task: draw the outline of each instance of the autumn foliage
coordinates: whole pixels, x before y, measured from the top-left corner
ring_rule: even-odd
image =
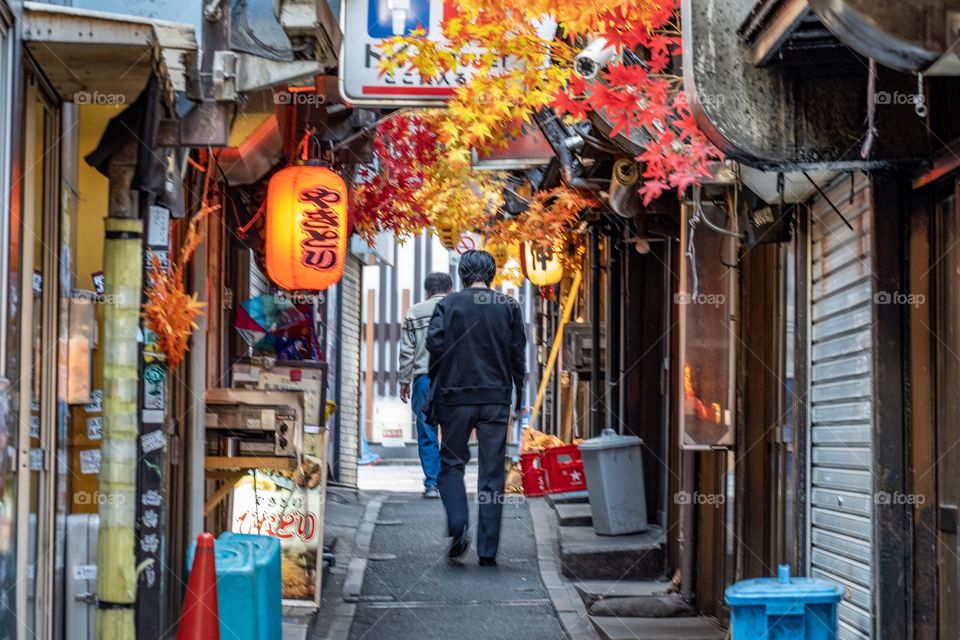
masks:
[[[371,244],[378,231],[392,232],[402,240],[430,226],[445,226],[460,230],[471,229],[484,223],[499,207],[502,194],[501,177],[497,174],[472,170],[469,164],[452,162],[446,154],[437,131],[437,114],[414,112],[397,115],[378,124],[374,144],[380,166],[378,172],[365,167],[360,169],[361,183],[351,200],[350,214],[357,233]]]
[[[491,223],[488,228],[490,241],[499,244],[513,244],[530,243],[536,251],[550,251],[555,249],[556,240],[563,237],[576,224],[582,211],[590,207],[598,206],[599,202],[592,197],[576,190],[563,186],[552,189],[538,192],[532,198],[526,211],[515,217],[501,217]]]
[[[147,327],[157,335],[158,348],[166,355],[168,366],[172,369],[179,365],[189,348],[189,339],[193,329],[197,328],[196,318],[202,315],[205,304],[197,300],[197,293],[188,294],[185,289],[184,278],[186,266],[203,238],[197,225],[205,216],[218,207],[205,207],[191,219],[186,237],[177,258],[168,270],[164,269],[159,259],[155,256],[149,270],[149,279],[143,313]]]
[[[468,163],[471,149],[487,149],[501,145],[538,111],[549,107],[572,120],[582,120],[595,112],[612,125],[611,135],[641,133],[644,151],[635,159],[645,167],[640,191],[646,204],[669,189],[683,190],[707,175],[706,162],[720,156],[696,125],[683,97],[680,78],[672,70],[680,48],[676,0],[624,0],[600,3],[571,0],[532,0],[524,3],[502,0],[454,0],[458,10],[443,21],[444,42],[423,38],[424,31],[385,40],[383,49],[389,53],[380,61],[385,74],[412,67],[424,78],[466,78],[437,121],[436,130],[450,163]],[[596,37],[616,48],[617,57],[595,79],[585,80],[574,75],[575,53]]]

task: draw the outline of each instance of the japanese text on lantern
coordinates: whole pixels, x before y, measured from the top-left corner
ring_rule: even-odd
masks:
[[[303,237],[301,244],[303,264],[317,270],[328,270],[338,263],[339,220],[331,205],[341,203],[342,197],[339,192],[321,187],[314,187],[300,192],[299,199],[303,202],[313,203],[315,209],[304,211],[301,226]]]

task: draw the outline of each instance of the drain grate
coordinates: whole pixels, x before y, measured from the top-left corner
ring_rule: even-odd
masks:
[[[391,602],[396,599],[390,595],[364,594],[351,594],[349,595],[344,595],[343,600],[349,603],[358,603]]]
[[[470,600],[450,601],[446,600],[434,601],[373,601],[361,602],[360,606],[373,609],[415,609],[461,607],[534,607],[551,606],[550,599],[505,599],[503,600]]]

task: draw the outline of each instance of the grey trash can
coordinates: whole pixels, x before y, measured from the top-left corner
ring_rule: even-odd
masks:
[[[594,531],[600,535],[620,535],[645,531],[649,528],[647,519],[642,459],[642,440],[636,436],[621,436],[608,427],[599,437],[583,441],[580,445],[591,509]]]

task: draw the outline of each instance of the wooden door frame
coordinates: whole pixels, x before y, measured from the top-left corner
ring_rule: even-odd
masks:
[[[40,423],[40,447],[44,452],[44,468],[38,488],[40,494],[36,524],[36,566],[34,570],[34,634],[39,640],[50,639],[53,634],[55,546],[54,538],[56,511],[55,427],[57,420],[57,338],[60,236],[59,213],[60,124],[59,107],[55,95],[28,62],[30,70],[24,77],[23,177],[20,246],[19,354],[18,361],[19,395],[18,418],[17,553],[17,575],[28,576],[27,550],[31,535],[29,524],[30,494],[30,422],[32,397],[24,383],[32,378],[32,331],[35,324],[41,323],[43,352],[41,365],[42,389]],[[32,236],[36,235],[34,212],[37,206],[41,207],[41,241],[46,247],[55,246],[57,250],[43,255],[42,318],[35,318],[33,311],[35,296],[33,286],[35,256]],[[26,588],[20,588],[16,595],[19,637],[26,637],[27,603]],[[44,117],[43,144],[45,151],[42,158],[35,158],[37,117]],[[36,202],[36,177],[30,168],[43,166],[42,202]],[[42,104],[42,114],[33,107]]]

